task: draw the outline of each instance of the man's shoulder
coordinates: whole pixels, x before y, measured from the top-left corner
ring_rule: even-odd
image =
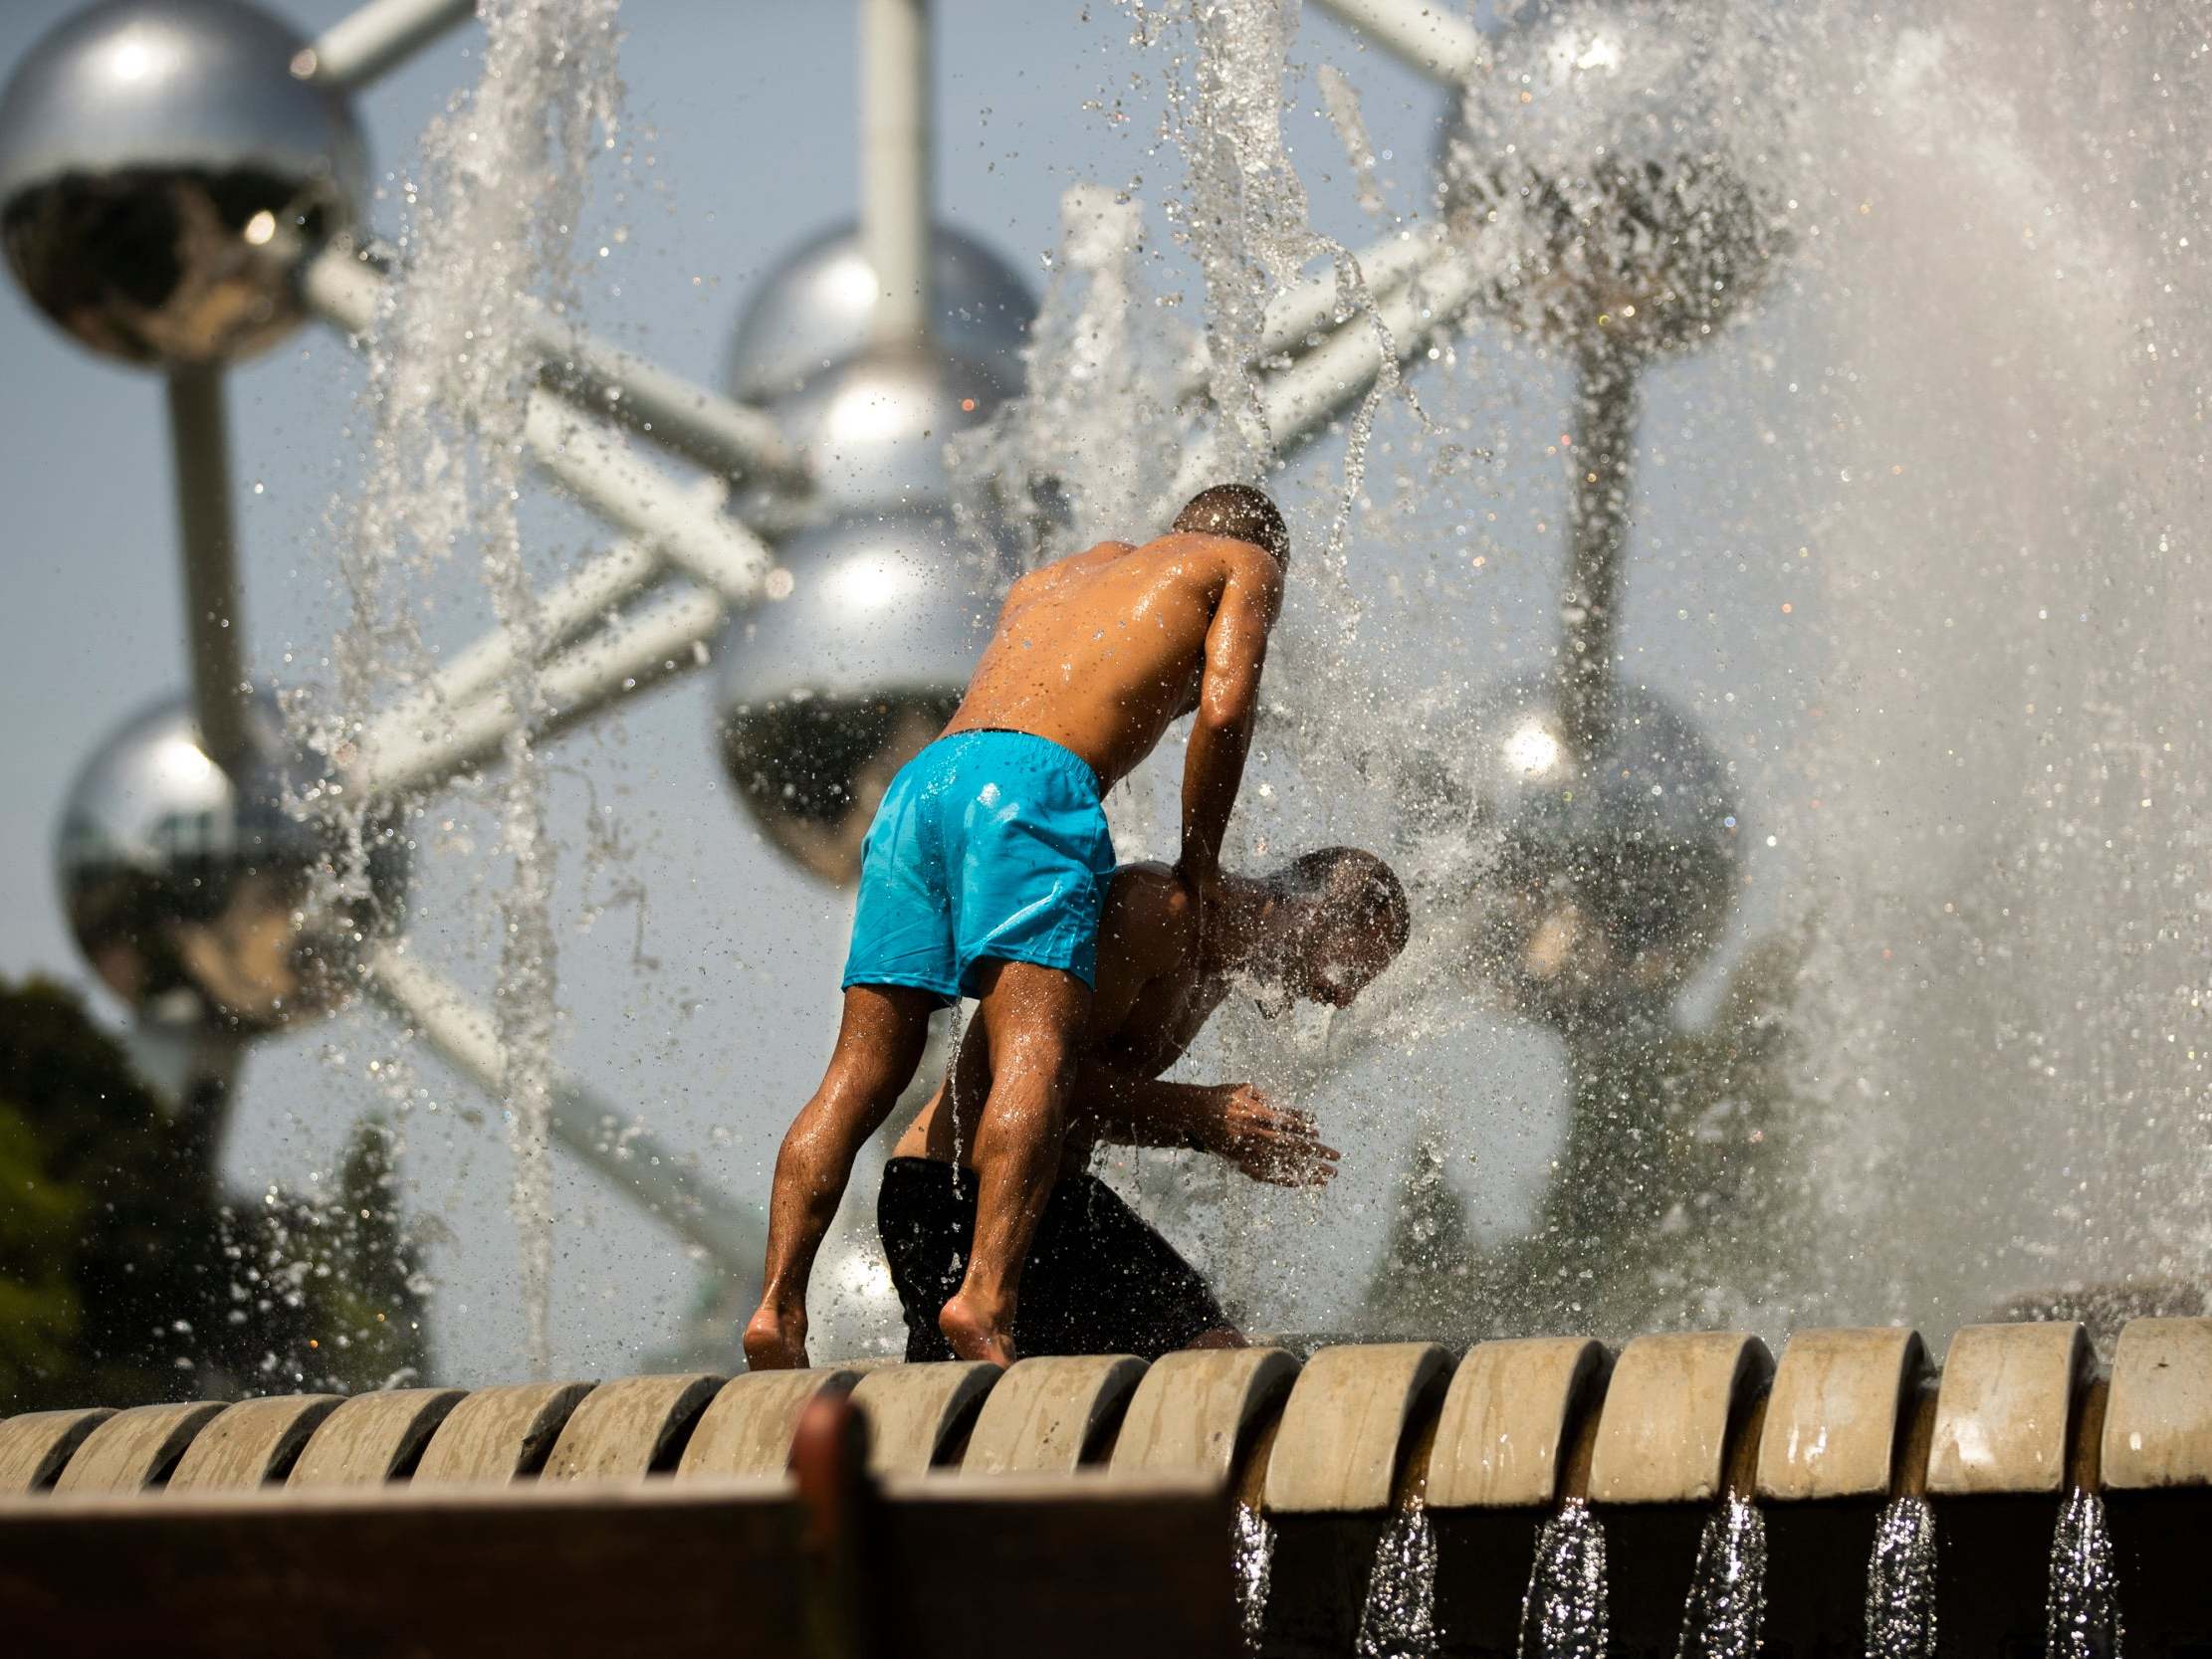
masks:
[[[1138,550],[1132,543],[1118,541],[1102,541],[1080,552],[1064,556],[1019,576],[1009,587],[1007,595],[1008,602],[1050,589],[1072,577],[1079,577],[1109,563],[1115,562]]]
[[[1271,555],[1255,545],[1233,537],[1199,531],[1174,531],[1129,549],[1120,557],[1123,565],[1144,572],[1143,580],[1165,581],[1217,594],[1230,584],[1263,587],[1279,579],[1279,568]]]
[[[1215,581],[1226,577],[1265,586],[1279,581],[1281,565],[1271,553],[1251,542],[1230,536],[1201,531],[1174,531],[1138,549],[1139,556],[1156,555],[1162,562],[1183,565],[1193,574]]]
[[[1119,561],[1140,550],[1136,544],[1125,541],[1109,539],[1100,541],[1079,552],[1067,555],[1041,568],[1036,575],[1047,575],[1057,572],[1069,572],[1092,568]]]
[[[1123,945],[1156,969],[1172,965],[1188,949],[1197,912],[1188,889],[1171,867],[1150,861],[1123,865],[1115,873],[1109,899],[1115,929],[1121,935]]]

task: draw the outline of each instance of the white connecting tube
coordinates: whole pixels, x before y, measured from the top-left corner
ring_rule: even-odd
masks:
[[[445,33],[476,16],[476,0],[372,0],[336,23],[295,58],[291,71],[299,78],[348,91],[366,86],[394,70]]]
[[[639,1205],[737,1279],[757,1287],[766,1251],[766,1227],[758,1212],[731,1199],[622,1114],[596,1099],[571,1076],[555,1074],[551,1125],[552,1137],[626,1198]],[[369,990],[461,1074],[496,1098],[503,1092],[504,1061],[491,1015],[460,988],[396,943],[378,946],[368,963]]]
[[[1487,39],[1461,12],[1460,0],[1317,0],[1318,4],[1349,27],[1418,72],[1454,90],[1489,68],[1492,60]]]

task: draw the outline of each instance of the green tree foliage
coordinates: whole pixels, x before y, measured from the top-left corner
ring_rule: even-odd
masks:
[[[408,1377],[425,1366],[417,1271],[392,1198],[389,1133],[372,1122],[357,1127],[329,1197],[316,1202],[273,1191],[256,1199],[223,1199],[209,1167],[203,1131],[169,1116],[70,991],[38,980],[0,987],[0,1413],[92,1403],[113,1405],[313,1388],[348,1391]]]

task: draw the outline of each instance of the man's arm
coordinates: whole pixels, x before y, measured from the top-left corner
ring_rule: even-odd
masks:
[[[1241,778],[1256,710],[1268,636],[1280,606],[1281,572],[1276,560],[1255,546],[1224,539],[1226,572],[1223,587],[1205,641],[1205,660],[1194,725],[1187,747],[1182,800],[1182,840],[1177,872],[1196,891],[1210,889],[1217,879],[1219,852]]]
[[[1338,1152],[1319,1141],[1313,1120],[1308,1115],[1277,1106],[1250,1085],[1202,1085],[1166,1082],[1121,1071],[1102,1061],[1085,1061],[1079,1068],[1069,1110],[1069,1135],[1114,1144],[1191,1149],[1221,1157],[1256,1181],[1293,1187],[1325,1185],[1334,1175]]]

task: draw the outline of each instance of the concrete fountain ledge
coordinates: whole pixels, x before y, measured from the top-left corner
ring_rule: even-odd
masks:
[[[604,1382],[446,1389],[37,1413],[0,1421],[0,1537],[254,1489],[260,1507],[344,1515],[484,1491],[554,1493],[585,1504],[591,1491],[788,1490],[794,1438],[816,1401],[845,1401],[867,1432],[866,1475],[982,1506],[1030,1501],[1043,1488],[1129,1496],[1198,1490],[1256,1508],[1277,1531],[1280,1616],[1327,1625],[1389,1515],[1420,1503],[1439,1533],[1438,1624],[1510,1631],[1538,1523],[1566,1502],[1587,1502],[1614,1532],[1616,1651],[1632,1647],[1642,1580],[1665,1579],[1650,1599],[1672,1618],[1702,1513],[1727,1497],[1757,1502],[1773,1534],[1769,1641],[1829,1617],[1818,1580],[1839,1579],[1833,1612],[1854,1621],[1873,1515],[1890,1498],[1926,1496],[1943,1519],[1945,1575],[1970,1574],[1946,1639],[2041,1609],[2041,1543],[2011,1562],[2004,1538],[2046,1539],[2057,1503],[2075,1489],[2106,1495],[2124,1555],[2212,1539],[2212,1320],[2138,1319],[2124,1327],[2106,1372],[2075,1324],[1978,1325],[1955,1333],[1939,1372],[1918,1334],[1897,1328],[1798,1332],[1776,1363],[1758,1338],[1728,1332],[1646,1336],[1613,1349],[1581,1338],[1492,1342],[1458,1354],[1420,1342],[1324,1347],[1302,1362],[1280,1349],[1027,1360],[1002,1373],[982,1365],[832,1364],[788,1374],[639,1376]],[[1455,1603],[1446,1580],[1454,1539],[1464,1536],[1497,1567]],[[2144,1606],[2132,1604],[2130,1646],[2155,1651]],[[369,1490],[337,1513],[315,1505],[344,1488]],[[1841,1572],[1784,1570],[1832,1551]]]

